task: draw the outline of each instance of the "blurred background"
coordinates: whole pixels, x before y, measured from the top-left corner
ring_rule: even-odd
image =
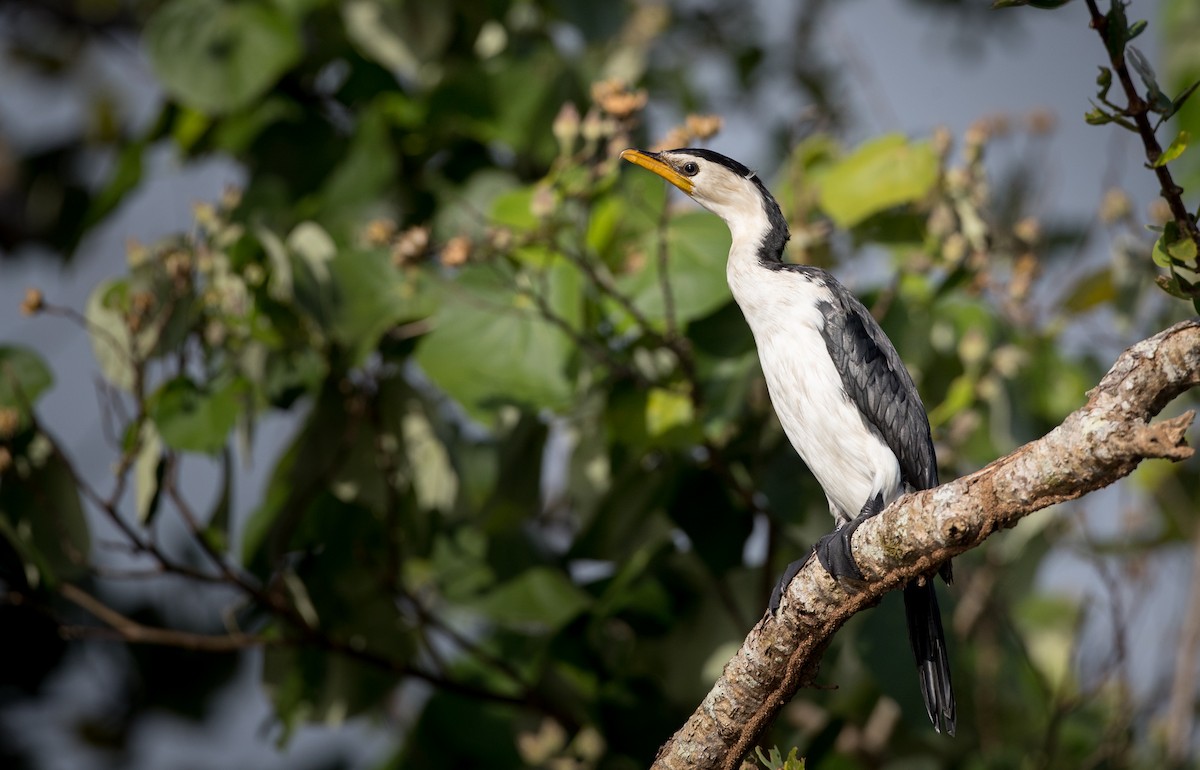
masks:
[[[16,768],[641,768],[695,707],[762,611],[779,572],[831,526],[824,497],[782,435],[768,404],[751,339],[724,285],[725,226],[615,158],[623,147],[709,146],[760,170],[793,225],[788,259],[829,267],[872,308],[913,372],[931,417],[944,480],[973,471],[1060,423],[1125,347],[1195,312],[1155,286],[1154,231],[1169,218],[1137,136],[1116,125],[1087,125],[1108,55],[1083,5],[995,10],[976,0],[612,3],[397,0],[0,0],[0,726],[0,766]],[[1109,490],[1037,514],[956,561],[956,585],[941,592],[959,701],[958,737],[935,736],[923,714],[897,596],[851,621],[824,657],[819,689],[799,692],[763,745],[796,748],[817,768],[1193,767],[1200,622],[1197,462],[1148,464]],[[1200,78],[1200,7],[1190,0],[1133,1],[1127,16],[1149,24],[1134,42],[1172,98]],[[1161,144],[1200,127],[1200,104],[1190,103],[1158,130]],[[1193,206],[1200,179],[1195,150],[1169,164]]]

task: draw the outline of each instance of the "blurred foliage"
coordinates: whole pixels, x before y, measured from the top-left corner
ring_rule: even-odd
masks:
[[[184,159],[229,155],[247,169],[247,186],[196,208],[193,230],[158,244],[130,244],[127,272],[96,287],[81,314],[34,295],[25,310],[75,317],[92,340],[113,432],[115,489],[105,496],[80,477],[32,408],[52,377],[35,352],[5,345],[0,359],[0,580],[20,602],[23,634],[99,632],[56,591],[68,582],[108,598],[117,566],[162,584],[164,606],[212,592],[197,633],[266,648],[261,680],[283,726],[387,713],[398,690],[410,705],[394,727],[404,737],[385,767],[641,767],[694,707],[763,606],[780,568],[830,526],[823,495],[790,449],[770,409],[751,339],[724,283],[728,234],[715,216],[673,208],[659,179],[618,169],[619,150],[654,142],[642,122],[648,95],[684,115],[702,100],[669,44],[686,31],[753,92],[767,54],[738,24],[722,27],[719,3],[690,9],[540,0],[459,4],[373,0],[178,0],[104,3],[56,0],[8,21],[56,32],[15,46],[40,68],[66,68],[95,31],[136,36],[165,92],[156,117],[143,127],[122,126],[9,161],[0,214],[0,248],[36,240],[69,251],[141,184],[146,153],[166,147]],[[1110,262],[1080,264],[1083,223],[1039,220],[1028,195],[1052,121],[1044,114],[981,121],[963,136],[881,137],[849,147],[835,129],[851,120],[828,99],[829,75],[817,59],[795,81],[827,119],[788,141],[773,185],[794,231],[787,258],[831,267],[852,281],[911,367],[931,416],[945,479],[970,471],[1048,431],[1079,404],[1115,350],[1068,356],[1063,339],[1086,322],[1153,331],[1177,313],[1153,287],[1152,245],[1115,191],[1099,217],[1118,245]],[[855,618],[828,651],[821,680],[839,689],[801,692],[769,737],[820,767],[1161,767],[1157,704],[1131,701],[1128,660],[1118,654],[1098,676],[1078,675],[1082,602],[1033,590],[1035,572],[1071,527],[1043,516],[961,558],[945,605],[959,692],[959,737],[937,740],[925,721],[895,605]],[[230,515],[236,452],[255,446],[256,424],[280,414],[298,424],[248,515]],[[139,707],[201,713],[229,672],[172,691],[147,690],[107,741],[122,743]],[[1150,499],[1196,502],[1200,489],[1187,469],[1158,465],[1140,478]],[[1153,509],[1136,526],[1156,542],[1133,559],[1195,538],[1195,521]],[[179,485],[199,456],[220,461],[212,510],[196,510]],[[130,648],[148,683],[194,667],[195,652]],[[81,496],[133,556],[92,547]],[[709,139],[720,121],[694,116],[669,134],[679,145]],[[1027,148],[999,175],[989,175],[988,150],[1004,142]],[[105,158],[103,182],[87,185],[73,164],[84,153]],[[169,612],[122,609],[145,625],[173,629]],[[165,519],[188,533],[183,555],[162,542]],[[819,29],[819,2],[801,12],[798,38]],[[764,767],[798,767],[776,749],[756,754]],[[1181,0],[1164,11],[1187,17],[1192,7]]]

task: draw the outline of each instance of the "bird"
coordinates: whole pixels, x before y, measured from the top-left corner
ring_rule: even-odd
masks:
[[[772,405],[787,437],[823,489],[837,528],[818,542],[807,556],[789,565],[771,597],[770,612],[776,612],[785,586],[814,553],[833,578],[863,579],[849,542],[857,526],[906,493],[938,486],[938,470],[928,417],[916,387],[891,341],[864,305],[829,272],[818,267],[785,262],[782,254],[791,234],[778,204],[758,175],[736,160],[704,148],[684,148],[655,152],[631,148],[620,153],[623,159],[659,175],[727,224],[732,238],[725,271],[730,290],[752,332]],[[916,661],[925,709],[937,733],[955,734],[956,712],[946,641],[931,574],[910,581],[903,589],[908,635]],[[953,580],[949,561],[938,570],[946,583]]]

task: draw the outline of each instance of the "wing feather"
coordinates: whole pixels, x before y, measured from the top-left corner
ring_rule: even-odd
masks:
[[[832,299],[820,306],[825,322],[823,333],[827,348],[841,376],[845,392],[897,457],[904,482],[917,490],[938,486],[936,459],[927,415],[914,382],[891,342],[866,308],[842,285],[830,276],[826,284]]]

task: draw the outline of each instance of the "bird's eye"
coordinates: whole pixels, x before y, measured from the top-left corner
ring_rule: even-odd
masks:
[[[693,176],[698,173],[699,167],[697,163],[693,162],[686,162],[681,168],[682,173],[688,176]]]

